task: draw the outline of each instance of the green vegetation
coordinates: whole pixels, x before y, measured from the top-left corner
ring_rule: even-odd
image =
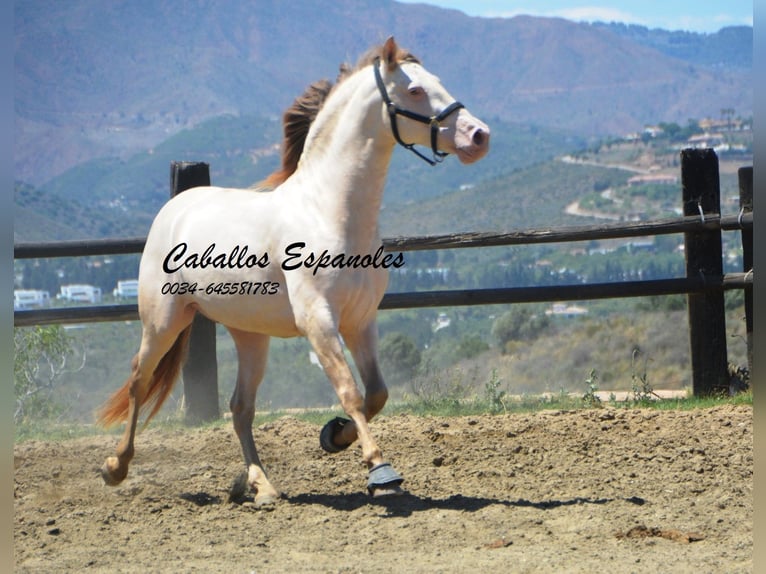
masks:
[[[661,312],[642,312],[624,319],[605,308],[596,313],[606,313],[599,319],[551,321],[546,334],[534,341],[518,341],[509,355],[490,345],[469,358],[454,355],[455,338],[442,337],[453,325],[437,330],[417,361],[415,339],[397,334],[383,337],[383,349],[402,350],[412,377],[405,379],[394,361],[386,373],[392,396],[383,414],[407,413],[425,416],[457,416],[527,412],[547,409],[618,408],[694,409],[723,404],[753,404],[750,390],[733,397],[697,399],[688,395],[679,399],[659,399],[654,388],[681,388],[687,374],[672,382],[673,373],[685,373],[668,358],[679,352],[687,362],[687,341],[674,330],[680,318]],[[92,413],[124,380],[139,337],[139,325],[134,322],[94,324],[66,331],[56,327],[16,329],[17,442],[37,438],[52,440],[104,433],[93,422]],[[309,360],[309,346],[302,340],[273,341],[266,378],[259,393],[255,427],[288,413],[320,425],[339,410],[334,394],[322,371]],[[227,334],[222,333],[218,343],[220,400],[223,413],[231,393],[236,369],[233,346]],[[181,382],[151,427],[172,428],[183,426]],[[730,358],[735,362],[744,352],[744,343],[735,329],[730,342]],[[460,332],[471,333],[482,320],[479,313],[465,315]],[[628,392],[623,402],[597,395],[602,389]],[[729,313],[741,317],[741,307]],[[474,340],[467,334],[456,341]],[[488,325],[498,319],[484,318]],[[405,324],[414,318],[403,317]]]
[[[413,377],[421,363],[421,353],[416,344],[409,336],[399,332],[392,332],[383,337],[379,346],[379,353],[382,371],[388,374],[389,384],[400,384]]]
[[[497,341],[502,353],[508,352],[512,343],[520,341],[528,341],[536,339],[550,325],[550,320],[538,305],[538,312],[534,312],[530,306],[514,306],[493,322],[491,334]]]
[[[598,376],[596,370],[592,369],[588,377],[585,382],[587,389],[582,398],[583,405],[586,407],[598,407],[602,405],[602,401],[597,393],[598,389]]]
[[[54,392],[60,383],[63,374],[68,371],[75,372],[81,369],[84,364],[84,353],[79,366],[72,367],[70,363],[76,354],[71,340],[60,326],[48,326],[46,327],[20,328],[14,329],[14,391],[16,402],[14,412],[14,424],[24,426],[37,419],[55,419],[65,413],[66,403],[54,400]]]
[[[523,396],[522,404],[539,401],[550,406],[553,397],[576,395],[579,401],[589,388],[584,382],[595,368],[597,390],[649,395],[648,389],[684,390],[690,378],[689,342],[683,296],[594,301],[578,305],[589,312],[573,317],[546,314],[553,308],[540,304],[390,311],[380,313],[380,353],[392,403],[459,411],[468,407],[493,411],[512,410]],[[91,323],[56,329],[77,352],[68,357],[67,368],[56,370],[55,384],[45,390],[51,409],[28,419],[33,426],[46,420],[93,424],[95,410],[124,382],[140,340],[139,322]],[[304,339],[274,339],[271,344],[267,372],[258,394],[256,408],[265,411],[338,405],[337,398],[321,368],[311,361],[310,347]],[[220,327],[217,345],[219,401],[222,412],[226,412],[236,376],[236,350],[225,328]],[[741,292],[727,293],[728,359],[735,365],[747,364]],[[526,328],[534,327],[536,336],[518,334],[504,342],[492,334],[494,325],[502,325],[510,317]],[[180,411],[183,385],[179,382],[162,412],[172,417]],[[17,348],[17,362],[27,357],[43,357],[31,346]],[[17,329],[18,334],[37,330]]]
[[[383,411],[382,416],[393,416],[403,414],[426,417],[447,416],[447,417],[520,414],[547,411],[575,410],[597,408],[632,409],[636,408],[660,410],[687,410],[705,409],[723,405],[753,405],[752,392],[742,393],[733,397],[720,397],[702,398],[686,397],[639,402],[633,401],[597,401],[591,404],[581,397],[564,393],[540,396],[525,395],[511,398],[502,395],[490,395],[489,390],[487,396],[462,398],[456,396],[435,402],[427,401],[414,397],[407,402],[389,403]],[[58,441],[81,437],[102,435],[106,432],[99,427],[67,421],[43,419],[16,427],[15,442],[20,443],[31,440]],[[257,411],[253,425],[254,429],[286,416],[294,417],[316,425],[317,430],[332,417],[343,415],[342,410],[335,408],[320,409]],[[157,417],[149,427],[160,431],[186,428],[181,412]],[[201,426],[206,427],[230,427],[231,421],[220,419]],[[116,437],[122,432],[119,428],[108,432]]]

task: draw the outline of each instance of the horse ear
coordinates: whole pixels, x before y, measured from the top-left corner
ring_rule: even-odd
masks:
[[[386,41],[383,46],[382,51],[382,58],[390,71],[397,65],[397,54],[399,49],[392,35]]]

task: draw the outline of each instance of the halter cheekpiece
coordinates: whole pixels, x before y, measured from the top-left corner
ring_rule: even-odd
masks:
[[[438,114],[430,117],[403,109],[397,106],[389,97],[379,70],[380,58],[376,58],[373,65],[376,83],[389,114],[392,132],[396,141],[401,145],[414,153],[432,166],[442,162],[448,154],[437,149],[437,139],[440,122],[447,118],[451,113],[465,107],[462,103],[455,101],[444,109]],[[397,114],[430,126],[431,134],[431,147],[434,159],[429,158],[414,148],[414,143],[404,143],[400,137],[397,125]]]

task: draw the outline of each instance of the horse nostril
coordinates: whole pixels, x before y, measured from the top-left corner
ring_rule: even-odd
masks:
[[[472,139],[475,146],[481,147],[485,144],[486,140],[486,135],[483,130],[477,129],[474,133]]]

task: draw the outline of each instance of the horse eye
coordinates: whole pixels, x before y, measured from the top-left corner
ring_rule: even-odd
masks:
[[[409,95],[414,97],[418,97],[423,95],[425,93],[423,88],[421,87],[416,86],[414,87],[410,87],[408,90]]]

